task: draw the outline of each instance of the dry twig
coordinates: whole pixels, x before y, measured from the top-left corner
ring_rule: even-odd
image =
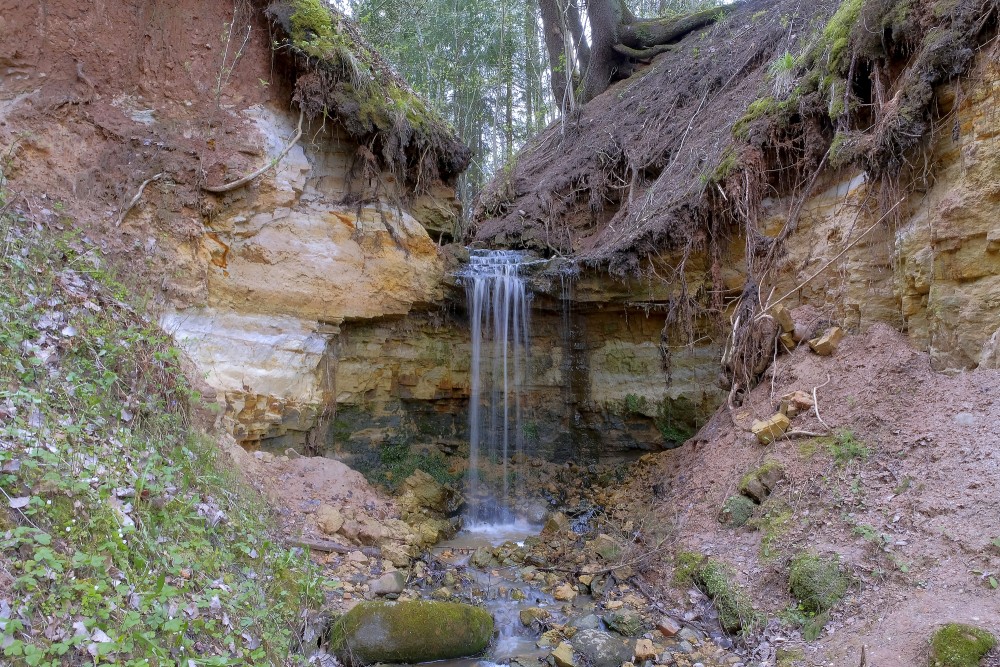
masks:
[[[303,133],[302,128],[304,113],[301,109],[296,132],[291,140],[276,157],[262,167],[247,175],[237,180],[227,184],[216,186],[203,185],[202,189],[209,192],[216,193],[223,193],[228,192],[243,186],[277,165],[280,161],[300,139]]]

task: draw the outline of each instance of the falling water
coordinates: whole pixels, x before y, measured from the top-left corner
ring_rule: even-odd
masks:
[[[525,456],[525,439],[522,427],[522,389],[529,343],[529,295],[521,273],[523,254],[512,251],[473,251],[467,268],[462,274],[466,286],[471,328],[470,450],[468,478],[470,523],[491,525],[509,523],[517,518],[513,508],[511,485],[521,496],[523,478],[512,465],[511,459],[522,463]],[[482,478],[484,469],[490,464],[498,466],[501,479],[497,489],[491,492]]]

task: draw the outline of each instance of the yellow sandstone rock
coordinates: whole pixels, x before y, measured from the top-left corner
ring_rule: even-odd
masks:
[[[777,413],[769,419],[764,421],[755,421],[750,428],[761,444],[769,444],[778,438],[786,432],[790,426],[790,419],[783,414]]]
[[[657,653],[652,641],[648,639],[638,639],[635,644],[634,655],[637,661],[642,661],[656,659]]]
[[[843,337],[844,331],[839,327],[831,327],[821,336],[808,341],[810,348],[817,354],[821,356],[828,356],[833,354],[836,350],[839,343]]]
[[[779,304],[772,307],[769,312],[775,321],[781,328],[782,332],[787,334],[793,332],[795,327],[793,320],[789,310],[782,304]]]
[[[797,390],[782,397],[780,403],[779,412],[785,415],[790,419],[803,412],[810,410],[813,406],[813,401],[811,395],[801,390]]]

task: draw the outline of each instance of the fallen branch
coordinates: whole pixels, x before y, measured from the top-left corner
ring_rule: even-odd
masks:
[[[812,391],[814,411],[818,420],[828,431],[832,431],[828,424],[821,418],[819,410],[817,392],[819,388],[822,388],[829,384],[832,378],[830,374],[828,373],[827,381],[821,385],[814,387]]]
[[[163,175],[163,173],[158,173],[142,182],[136,194],[122,212],[119,217],[116,223],[116,227],[120,227],[127,215],[138,202],[140,199],[146,186],[155,181],[159,180]]]
[[[786,432],[781,436],[787,438],[802,437],[824,437],[830,434],[828,433],[820,433],[802,430],[794,430]]]
[[[318,540],[307,538],[298,538],[300,539],[289,540],[289,544],[296,546],[318,551],[329,553],[347,554],[355,551],[359,551],[365,555],[371,557],[380,557],[381,553],[380,549],[376,547],[348,547],[334,542],[323,540]]]
[[[300,139],[303,133],[302,128],[304,113],[301,109],[296,132],[291,140],[276,157],[257,170],[237,180],[227,184],[216,186],[203,185],[202,189],[209,192],[216,193],[223,193],[228,192],[243,186],[277,165],[280,161]]]

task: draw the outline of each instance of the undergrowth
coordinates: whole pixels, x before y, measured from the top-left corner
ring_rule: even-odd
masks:
[[[112,281],[91,249],[73,236],[57,238],[10,212],[0,217],[0,522],[0,647],[7,664],[42,666],[88,664],[153,665],[294,664],[301,613],[322,601],[320,581],[306,557],[273,541],[267,505],[221,457],[216,445],[190,425],[189,406],[198,399],[181,373],[178,354],[161,331],[119,298],[130,291]]]

